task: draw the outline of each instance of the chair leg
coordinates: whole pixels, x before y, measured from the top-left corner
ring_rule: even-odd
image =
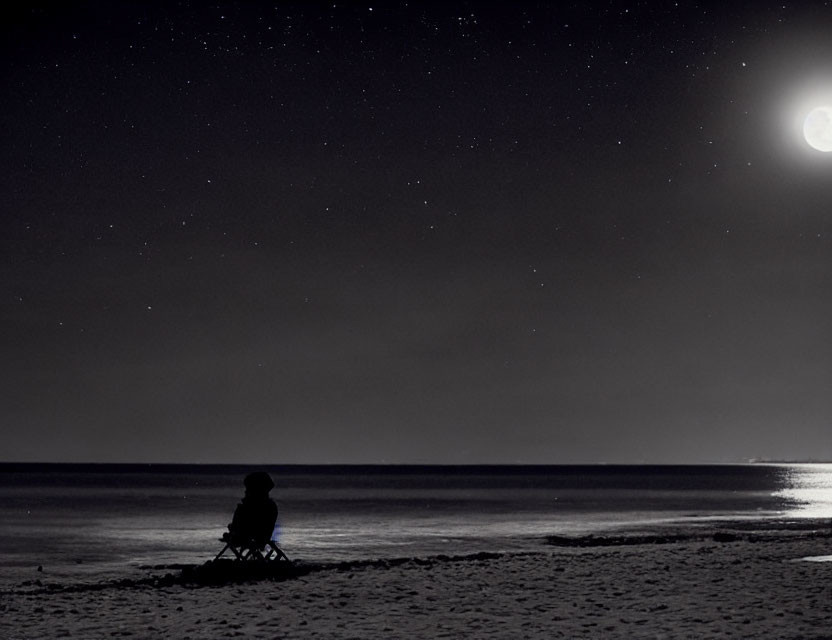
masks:
[[[238,547],[230,542],[227,542],[221,551],[215,556],[214,560],[217,560],[230,549],[238,561],[278,561],[283,560],[291,562],[286,554],[276,545],[274,541],[269,541],[264,549],[259,549],[255,547]]]
[[[274,554],[275,560],[280,560],[282,559],[288,562],[291,562],[288,557],[275,543],[275,542],[270,540],[268,543],[269,553],[268,551],[267,559],[271,559],[271,555]]]
[[[237,560],[246,560],[250,555],[243,550],[242,551],[230,543],[226,543],[222,550],[215,556],[214,561],[218,560],[226,551],[230,549],[232,553],[233,553]]]
[[[214,561],[216,561],[224,554],[226,550],[228,550],[230,546],[229,543],[226,543],[222,550],[215,556]]]
[[[247,556],[245,557],[249,560],[258,561],[263,561],[264,559],[262,551],[260,549],[252,547],[250,548]]]

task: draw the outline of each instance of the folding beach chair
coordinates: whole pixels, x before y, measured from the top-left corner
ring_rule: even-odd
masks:
[[[231,552],[237,560],[244,561],[261,562],[290,561],[286,554],[279,547],[274,540],[269,540],[264,544],[250,537],[243,539],[236,539],[226,532],[220,539],[220,541],[226,543],[222,550],[218,553],[214,559],[215,561],[222,557],[227,551]]]
[[[226,544],[214,559],[218,560],[227,550],[231,551],[237,560],[242,561],[268,562],[284,560],[289,562],[288,558],[272,539],[278,513],[277,505],[267,495],[275,484],[266,472],[254,472],[246,476],[244,482],[246,494],[235,510],[232,522],[228,526],[228,531],[219,539]]]

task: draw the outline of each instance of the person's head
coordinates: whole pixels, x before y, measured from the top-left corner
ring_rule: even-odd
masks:
[[[244,480],[244,487],[245,485],[247,495],[268,495],[269,492],[275,485],[268,473],[261,471],[248,474]]]

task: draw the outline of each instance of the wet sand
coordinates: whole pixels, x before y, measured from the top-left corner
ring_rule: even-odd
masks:
[[[182,580],[177,571],[160,580],[96,584],[52,584],[28,580],[4,589],[0,601],[0,639],[137,637],[142,638],[790,638],[832,638],[832,562],[804,561],[800,558],[829,555],[832,548],[829,526],[814,529],[747,531],[740,529],[692,534],[569,540],[553,538],[537,552],[406,559],[309,566],[299,576],[283,581],[261,580],[212,586]]]

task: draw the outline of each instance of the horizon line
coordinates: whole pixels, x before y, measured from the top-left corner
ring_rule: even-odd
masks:
[[[298,470],[303,469],[366,468],[379,469],[408,468],[415,469],[492,468],[543,468],[566,467],[685,467],[795,464],[832,464],[831,460],[811,459],[766,459],[755,458],[747,460],[698,462],[567,462],[545,463],[509,462],[445,463],[413,462],[343,462],[321,463],[245,462],[130,462],[94,461],[90,462],[66,461],[0,461],[0,470],[8,470],[14,468],[34,468],[83,467],[103,469],[126,468],[147,469],[154,468],[222,468],[233,469],[262,467],[271,469],[286,468]]]

